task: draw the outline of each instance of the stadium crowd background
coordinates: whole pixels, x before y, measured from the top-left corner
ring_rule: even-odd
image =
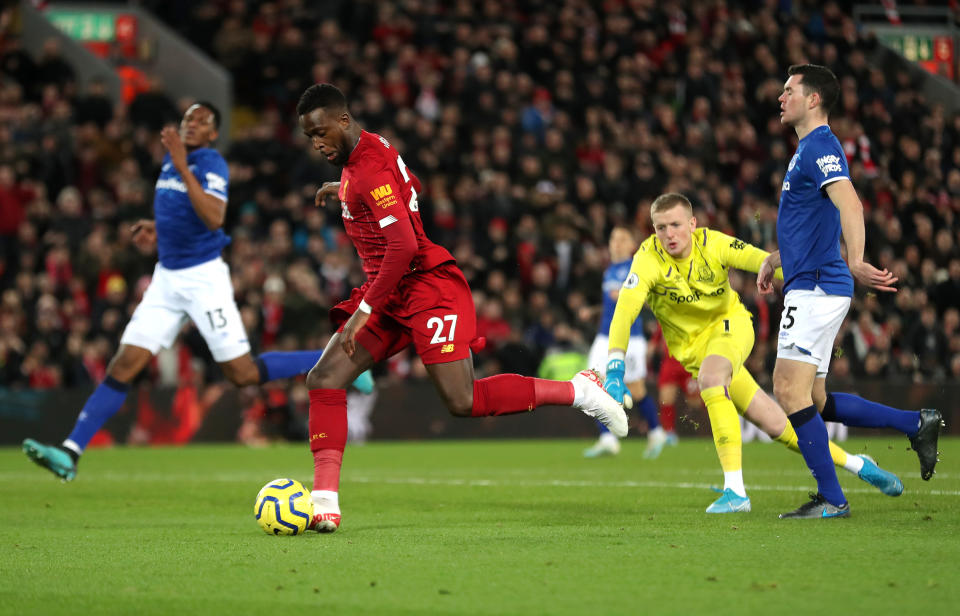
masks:
[[[775,220],[780,184],[797,138],[779,123],[777,102],[788,65],[808,61],[830,66],[840,78],[843,93],[830,123],[846,149],[867,222],[867,259],[900,276],[896,295],[857,294],[831,373],[838,377],[936,381],[960,378],[960,119],[925,101],[907,71],[887,74],[866,62],[875,41],[859,34],[847,7],[837,4],[762,2],[547,1],[327,2],[322,14],[302,0],[141,2],[234,74],[233,142],[225,152],[231,173],[226,229],[234,240],[225,253],[254,350],[321,347],[330,333],[326,310],[362,281],[362,270],[341,226],[339,207],[314,208],[314,190],[339,172],[309,150],[293,112],[299,94],[313,82],[332,82],[344,90],[361,125],[390,139],[425,186],[420,212],[431,238],[451,249],[474,289],[480,332],[490,343],[478,358],[479,372],[510,371],[533,375],[550,349],[586,349],[596,330],[608,232],[615,223],[629,223],[648,235],[649,204],[661,191],[682,191],[695,202],[698,222],[771,250],[776,248]],[[0,384],[15,388],[87,387],[99,381],[151,273],[156,255],[140,255],[131,244],[129,226],[135,219],[152,217],[153,187],[161,159],[160,127],[177,121],[190,100],[170,100],[157,79],[129,105],[114,106],[96,84],[82,91],[52,41],[38,59],[25,54],[14,37],[5,36],[0,54]],[[752,275],[731,277],[757,322],[757,344],[749,365],[761,383],[770,376],[781,305],[756,295]],[[182,339],[181,358],[207,355],[201,338],[188,332]],[[389,375],[422,374],[402,356],[387,365]],[[218,381],[216,368],[195,378]],[[302,384],[288,391],[303,403]],[[157,366],[141,378],[158,379]]]

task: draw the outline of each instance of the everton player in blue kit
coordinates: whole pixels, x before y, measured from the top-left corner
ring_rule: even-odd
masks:
[[[780,518],[819,518],[848,517],[851,511],[838,481],[828,448],[824,419],[861,427],[890,427],[904,432],[919,455],[923,480],[931,478],[937,459],[937,442],[942,419],[938,410],[901,411],[848,394],[829,394],[824,386],[835,338],[850,306],[854,279],[873,289],[894,292],[897,279],[887,270],[878,270],[864,260],[864,222],[862,205],[850,180],[845,153],[828,125],[828,113],[839,97],[839,83],[830,69],[815,65],[792,65],[788,70],[789,77],[780,98],[782,123],[794,128],[800,141],[783,180],[777,223],[779,251],[772,253],[762,264],[756,281],[761,294],[771,293],[774,269],[782,265],[784,278],[784,309],[781,319],[773,381],[775,396],[786,412],[798,436],[801,453],[817,482],[818,493],[795,511],[781,514]],[[846,245],[846,262],[842,257],[840,243],[841,231]]]
[[[307,373],[320,357],[322,351],[270,352],[254,358],[236,305],[229,270],[219,254],[231,239],[222,230],[227,204],[228,167],[220,153],[209,147],[218,134],[220,112],[209,102],[197,102],[185,112],[178,131],[171,126],[162,130],[161,141],[167,150],[156,185],[154,205],[155,220],[141,220],[133,226],[134,242],[142,249],[157,247],[159,258],[150,285],[124,331],[119,348],[108,367],[107,376],[88,399],[67,439],[59,446],[44,445],[27,438],[22,445],[29,458],[68,482],[76,476],[76,462],[93,436],[123,405],[130,383],[160,349],[170,347],[188,318],[196,325],[226,377],[240,387]]]
[[[604,272],[602,285],[603,297],[601,322],[588,356],[589,367],[605,375],[607,360],[608,334],[620,289],[629,274],[633,256],[639,246],[633,230],[625,226],[617,226],[612,229],[608,245],[611,263]],[[659,423],[658,410],[655,402],[646,392],[646,340],[644,336],[642,320],[638,319],[631,326],[629,344],[623,363],[623,372],[618,375],[624,383],[626,389],[624,401],[626,407],[631,408],[634,399],[638,401],[639,409],[648,424],[648,443],[643,457],[657,458],[667,441],[668,436]],[[591,458],[619,453],[620,447],[619,439],[598,421],[601,433],[596,443],[583,452],[585,457]]]

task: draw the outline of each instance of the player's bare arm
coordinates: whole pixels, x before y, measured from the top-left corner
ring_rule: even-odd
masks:
[[[157,239],[155,221],[150,219],[142,219],[131,225],[132,240],[137,249],[144,254],[149,254],[155,251]]]
[[[353,358],[357,349],[356,336],[359,331],[366,323],[371,313],[365,312],[361,309],[357,309],[344,325],[342,332],[340,334],[340,342],[341,346],[348,357]]]
[[[863,260],[865,232],[862,204],[850,180],[839,180],[826,186],[826,191],[828,196],[840,212],[842,234],[846,245],[848,266],[854,278],[862,284],[877,290],[892,292],[896,292],[894,285],[898,279],[886,269],[880,270]]]
[[[226,211],[226,202],[205,192],[201,184],[189,168],[187,161],[187,150],[176,128],[169,126],[163,129],[161,133],[161,142],[170,154],[172,163],[180,175],[186,187],[189,199],[199,217],[210,230],[218,229],[223,225]]]
[[[315,206],[319,207],[323,205],[326,198],[332,196],[338,196],[341,184],[340,182],[325,182],[317,192],[315,196]]]
[[[758,292],[762,295],[773,293],[773,282],[777,268],[781,267],[781,259],[779,249],[769,254],[762,263],[757,273],[757,284]]]

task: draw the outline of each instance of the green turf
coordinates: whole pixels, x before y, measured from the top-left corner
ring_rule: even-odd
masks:
[[[954,614],[960,594],[955,577],[960,558],[960,439],[942,441],[943,460],[933,481],[923,482],[905,439],[891,437],[846,442],[849,451],[870,453],[905,481],[905,495],[889,499],[841,470],[841,478],[852,504],[853,517],[845,520],[779,521],[776,514],[800,506],[813,483],[800,458],[775,444],[745,444],[746,479],[754,510],[748,514],[709,516],[702,511],[716,496],[707,488],[721,479],[711,441],[686,440],[654,461],[642,460],[643,440],[629,439],[619,457],[585,461],[580,455],[586,441],[553,441],[377,443],[348,449],[342,489],[343,527],[335,534],[274,537],[262,533],[253,519],[253,499],[262,484],[289,475],[310,484],[313,463],[304,446],[281,446],[259,449],[225,446],[90,451],[75,482],[64,485],[28,461],[17,448],[0,449],[0,493],[4,498],[0,529],[0,614],[309,614],[499,614]]]

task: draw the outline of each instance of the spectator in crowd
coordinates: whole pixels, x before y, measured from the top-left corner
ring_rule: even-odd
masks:
[[[924,97],[917,81],[900,64],[877,65],[871,58],[878,41],[857,30],[849,13],[813,3],[754,3],[740,0],[658,3],[506,2],[402,3],[339,2],[322,16],[306,2],[200,0],[189,4],[146,0],[142,3],[234,73],[234,133],[226,156],[231,178],[226,228],[235,240],[223,254],[233,273],[236,298],[257,354],[295,333],[303,348],[318,348],[329,327],[320,316],[362,280],[362,271],[341,229],[339,209],[314,210],[311,197],[322,182],[337,178],[338,171],[303,146],[293,107],[302,89],[317,81],[334,82],[348,95],[359,123],[386,136],[402,153],[425,185],[419,202],[426,233],[453,252],[474,290],[483,291],[491,326],[511,333],[477,356],[480,376],[505,364],[532,375],[562,324],[589,338],[596,329],[597,310],[580,310],[567,299],[578,293],[592,298],[603,271],[602,245],[614,224],[629,223],[646,235],[650,200],[667,189],[691,195],[700,223],[775,250],[776,202],[795,136],[779,124],[777,99],[785,77],[780,67],[799,62],[828,63],[841,80],[841,97],[833,118],[866,212],[866,259],[890,270],[901,280],[899,294],[854,298],[842,347],[852,375],[881,374],[886,380],[933,381],[958,377],[960,353],[948,312],[960,304],[960,118]],[[33,58],[14,36],[3,36],[0,46],[0,374],[5,387],[89,385],[102,379],[101,342],[116,343],[153,263],[130,249],[129,222],[151,216],[150,196],[165,152],[157,133],[137,126],[182,113],[157,82],[130,105],[106,102],[98,83],[82,85],[54,42]],[[758,361],[768,363],[773,345],[760,342],[776,328],[780,307],[742,293],[758,327]],[[212,364],[204,373],[210,382],[223,378]]]

